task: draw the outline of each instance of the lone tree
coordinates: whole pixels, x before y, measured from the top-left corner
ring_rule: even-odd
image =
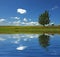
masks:
[[[50,36],[49,35],[41,34],[43,35],[39,35],[38,39],[39,37],[39,43],[43,48],[47,48],[50,44],[49,42],[50,40]]]
[[[50,12],[46,11],[40,15],[39,18],[39,22],[38,20],[39,24],[40,24],[44,26],[50,23],[49,17],[49,13]]]

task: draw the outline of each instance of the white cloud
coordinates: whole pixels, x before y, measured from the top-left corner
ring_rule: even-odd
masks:
[[[60,7],[57,6],[54,6],[51,10],[54,10]]]
[[[0,19],[0,22],[4,22],[6,20],[4,19]]]
[[[54,38],[54,35],[50,35],[51,38]]]
[[[12,44],[17,44],[21,45],[21,41],[21,40],[27,42],[25,41],[29,41],[33,39],[34,37],[34,39],[38,38],[39,35],[37,34],[10,34],[6,35],[2,34],[0,36],[0,41],[10,40],[9,42],[14,43]],[[24,49],[25,49],[25,46],[23,46],[21,47],[20,45],[20,48],[18,47],[16,48],[20,50],[21,49],[19,48]],[[12,39],[12,42],[11,40]]]
[[[29,34],[25,35],[26,37],[27,38],[38,38],[38,34]]]
[[[54,24],[55,23],[50,23],[50,25]]]
[[[21,22],[20,21],[15,21],[12,23],[16,24]]]
[[[20,42],[20,39],[15,40],[17,41],[11,42],[17,44]]]
[[[6,21],[6,19],[1,18],[0,21],[0,26],[4,25],[8,25]]]
[[[39,25],[39,23],[37,22],[28,22],[26,25],[32,26]]]
[[[19,20],[21,18],[19,17],[10,17],[13,19]]]
[[[25,37],[24,41],[28,41],[27,37],[26,39]]]
[[[19,40],[20,36],[19,34],[13,34],[13,37],[11,37],[15,39],[18,38]]]
[[[25,50],[23,49],[27,48],[27,46],[22,46],[15,48],[18,50]]]
[[[25,18],[22,20],[25,22],[29,21]]]
[[[25,22],[21,22],[21,25],[25,25],[26,23]]]
[[[19,26],[20,24],[20,20],[16,21],[13,21],[12,24],[15,25]]]
[[[7,39],[0,38],[0,41],[3,41]]]
[[[0,25],[7,25],[14,26],[12,25],[17,26],[36,26],[40,24],[38,22],[34,22],[30,20],[32,19],[23,18],[25,19],[20,19],[20,17],[10,17],[17,20],[9,21],[5,20],[7,19],[0,19]]]
[[[17,12],[21,14],[23,14],[27,12],[25,9],[23,9],[19,8],[18,10],[17,8]]]
[[[21,25],[26,26],[36,26],[40,24],[37,22],[32,22],[34,21],[30,22],[24,21],[26,22],[21,22]]]

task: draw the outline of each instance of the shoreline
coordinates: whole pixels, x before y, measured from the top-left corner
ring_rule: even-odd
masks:
[[[29,34],[37,34],[44,33],[48,33],[51,34],[49,33],[56,34],[54,33],[58,34],[56,33],[60,34],[60,26],[0,26],[0,34],[20,34],[18,33],[22,34],[20,33]]]

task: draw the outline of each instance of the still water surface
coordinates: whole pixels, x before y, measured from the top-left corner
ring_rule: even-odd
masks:
[[[46,34],[0,34],[0,57],[60,57],[60,35],[56,34],[52,35]]]

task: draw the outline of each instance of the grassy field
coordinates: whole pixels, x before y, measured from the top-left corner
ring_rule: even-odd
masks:
[[[54,34],[55,33],[59,33],[60,35],[60,26],[49,26],[45,27],[41,26],[0,26],[0,34],[13,34],[22,33],[31,34],[29,33],[35,34],[46,33],[50,33]]]

